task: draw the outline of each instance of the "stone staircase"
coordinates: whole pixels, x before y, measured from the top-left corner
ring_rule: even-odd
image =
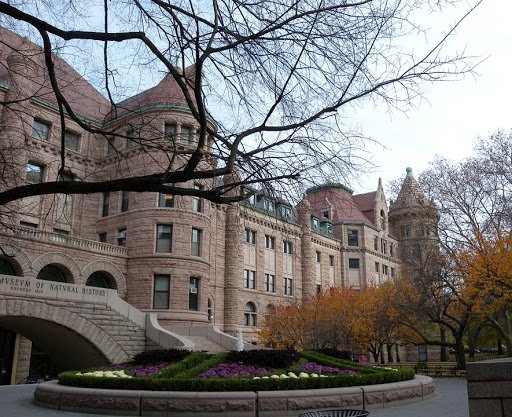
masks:
[[[184,336],[194,344],[193,350],[200,351],[206,351],[214,353],[224,352],[228,350],[203,336]]]

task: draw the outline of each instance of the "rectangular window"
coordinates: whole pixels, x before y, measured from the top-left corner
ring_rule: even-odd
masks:
[[[320,251],[316,251],[316,262],[319,263],[321,262],[321,253]]]
[[[193,133],[191,128],[187,126],[182,126],[181,129],[181,133],[180,137],[182,142],[188,143],[192,143],[193,141]]]
[[[108,136],[107,139],[107,155],[110,155],[114,153],[115,149],[114,143],[115,141],[115,137],[111,136]]]
[[[394,247],[393,243],[390,243],[390,256],[393,256],[394,254]]]
[[[265,235],[265,247],[266,249],[275,250],[275,237],[269,235]]]
[[[126,148],[130,148],[134,146],[135,142],[134,140],[135,136],[135,133],[133,129],[129,129],[126,133]]]
[[[378,249],[378,238],[376,235],[374,238],[374,250],[377,251]]]
[[[106,243],[107,241],[107,232],[103,232],[98,234],[98,238],[99,242]]]
[[[171,194],[159,193],[158,207],[174,207],[174,201],[175,199],[173,194]],[[166,183],[165,186],[173,186],[173,184],[171,183]]]
[[[202,201],[201,197],[197,196],[193,196],[192,207],[193,211],[196,212],[202,212]],[[199,191],[203,190],[203,187],[202,186],[198,184],[194,184],[194,189]]]
[[[102,213],[102,217],[105,217],[109,215],[110,194],[110,192],[104,192],[103,195]]]
[[[271,274],[265,274],[265,291],[268,292],[274,293],[275,291],[275,276]]]
[[[198,311],[199,301],[199,297],[200,279],[195,277],[190,277],[189,284],[189,310],[196,311]]]
[[[333,255],[329,255],[329,266],[332,267],[334,266],[334,257]]]
[[[320,227],[320,223],[318,218],[314,217],[312,217],[312,228],[315,230],[319,228]]]
[[[68,149],[79,152],[80,148],[80,135],[70,131],[65,131],[64,136],[64,145],[66,149]]]
[[[382,271],[384,275],[388,275],[388,266],[386,265],[382,265]]]
[[[157,224],[156,239],[156,253],[170,253],[172,250],[172,225]]]
[[[120,246],[126,246],[127,234],[127,229],[118,229],[117,236],[117,244]]]
[[[251,244],[256,244],[256,231],[249,229],[246,228],[245,231],[245,242]]]
[[[293,279],[284,277],[283,280],[283,287],[284,295],[291,296],[293,295]]]
[[[174,142],[176,138],[176,125],[174,124],[166,123],[164,129],[164,139],[169,141]]]
[[[383,239],[381,239],[381,250],[385,255],[387,252],[387,241]]]
[[[32,137],[40,140],[49,141],[50,124],[46,122],[36,119],[34,119],[32,127]]]
[[[316,293],[319,294],[322,292],[322,286],[319,284],[317,284],[316,287]]]
[[[169,309],[170,287],[170,275],[154,275],[153,298],[153,309]]]
[[[26,174],[26,179],[28,182],[35,183],[39,183],[43,182],[44,171],[44,167],[42,165],[31,162],[30,161],[27,165]]]
[[[129,192],[127,191],[122,191],[121,206],[121,212],[125,212],[128,211],[129,205]]]
[[[255,271],[249,270],[244,270],[244,288],[253,289],[257,288],[256,287],[255,279],[256,275]]]
[[[356,230],[348,230],[348,246],[359,246],[358,243],[358,231]]]
[[[404,237],[411,237],[412,235],[412,229],[411,225],[406,225],[405,227],[404,225],[403,231],[402,233]]]
[[[290,241],[284,240],[283,243],[283,252],[286,254],[292,254],[292,242]]]
[[[395,268],[391,267],[391,277],[395,277]]]
[[[202,230],[194,228],[192,228],[191,239],[191,255],[194,256],[201,256],[201,248]]]
[[[379,273],[380,271],[380,267],[379,262],[375,262],[375,272]]]
[[[359,269],[360,265],[360,260],[357,258],[349,258],[349,268],[352,269]]]
[[[330,218],[329,215],[329,211],[323,211],[322,215],[324,215],[322,216],[328,219]]]
[[[69,235],[70,233],[69,231],[57,228],[55,228],[54,227],[53,232],[60,235]]]
[[[20,226],[36,229],[38,228],[38,224],[32,223],[30,222],[20,221]]]

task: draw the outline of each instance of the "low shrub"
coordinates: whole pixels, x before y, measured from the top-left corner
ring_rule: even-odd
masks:
[[[248,365],[254,365],[267,368],[287,368],[291,366],[299,359],[299,355],[293,350],[278,350],[258,349],[260,350],[238,351],[233,351],[229,352],[225,362],[237,363],[241,362]]]
[[[192,352],[186,350],[174,349],[156,349],[139,353],[134,356],[133,359],[134,364],[139,365],[166,363],[178,362],[182,360]]]
[[[353,356],[351,351],[341,351],[337,349],[329,348],[322,348],[320,349],[315,349],[312,351],[316,352],[335,358],[344,360],[349,361],[353,361]]]

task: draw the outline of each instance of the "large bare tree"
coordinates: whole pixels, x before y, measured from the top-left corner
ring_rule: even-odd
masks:
[[[71,120],[87,131],[110,138],[124,135],[87,122],[76,110],[59,77],[58,56],[64,57],[91,81],[109,100],[114,113],[123,111],[119,103],[154,84],[167,73],[178,86],[194,119],[199,127],[197,141],[193,149],[179,151],[175,145],[164,147],[143,128],[137,127],[132,139],[148,149],[156,149],[168,153],[168,162],[147,175],[124,175],[101,180],[85,177],[78,181],[50,181],[45,183],[15,184],[0,191],[0,206],[27,196],[57,193],[78,194],[107,191],[157,191],[182,195],[195,195],[220,203],[235,201],[241,197],[225,193],[234,185],[212,182],[213,186],[198,190],[186,185],[189,180],[211,179],[236,172],[235,184],[263,184],[278,192],[326,180],[344,180],[364,162],[364,138],[348,124],[344,115],[370,100],[380,100],[395,108],[404,109],[420,96],[422,83],[458,78],[471,71],[475,64],[462,53],[445,54],[444,47],[456,28],[479,2],[461,12],[461,18],[450,26],[433,33],[426,30],[417,19],[417,12],[435,14],[454,1],[426,0],[313,0],[240,2],[236,1],[185,1],[149,0],[89,2],[29,0],[13,2],[0,2],[1,25],[28,37],[43,48],[44,54],[41,64],[45,66],[61,117],[62,144],[58,172],[63,176],[69,164],[64,151],[65,124]],[[176,153],[185,156],[176,164]],[[1,104],[7,108],[14,103],[5,101]]]

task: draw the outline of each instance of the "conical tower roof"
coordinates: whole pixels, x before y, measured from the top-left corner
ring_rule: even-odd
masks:
[[[427,199],[413,175],[412,168],[408,167],[406,169],[406,177],[403,182],[397,198],[390,206],[390,211],[402,208],[425,207],[433,204]]]

